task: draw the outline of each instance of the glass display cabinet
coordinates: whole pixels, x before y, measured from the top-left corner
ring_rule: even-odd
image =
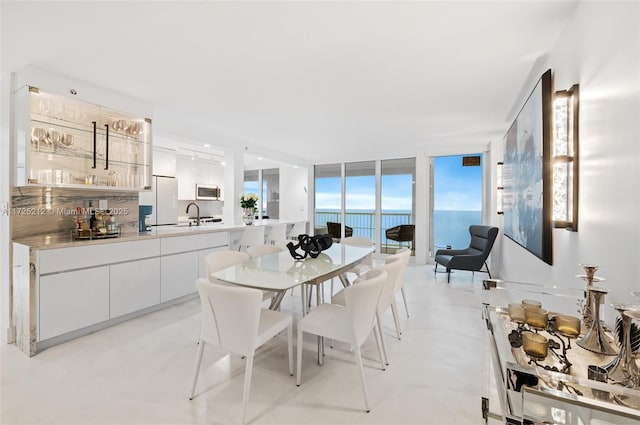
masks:
[[[636,425],[640,423],[640,390],[638,386],[639,344],[630,344],[628,339],[619,341],[615,325],[611,328],[594,318],[602,339],[608,339],[616,349],[615,355],[600,353],[598,348],[588,344],[590,329],[585,326],[584,319],[576,317],[576,304],[581,308],[586,293],[583,288],[563,288],[502,281],[490,279],[484,281],[483,319],[487,330],[484,345],[482,414],[485,423],[591,425]],[[626,356],[625,374],[615,375],[615,364],[621,354]],[[620,351],[625,343],[629,349]],[[639,304],[629,309],[640,308]]]
[[[45,92],[33,86],[24,86],[15,92],[14,98],[15,106],[14,112],[15,164],[14,186],[46,186],[109,190],[149,190],[151,186],[151,119],[139,117],[68,97]]]

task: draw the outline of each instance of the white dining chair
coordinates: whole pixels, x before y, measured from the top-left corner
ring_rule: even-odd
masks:
[[[362,247],[374,247],[374,242],[370,238],[364,237],[346,237],[341,240],[340,243],[351,246]],[[366,271],[373,268],[373,261],[372,254],[369,254],[364,261],[357,265],[349,269],[346,273],[353,273],[358,277]],[[334,279],[331,279],[330,289],[330,293],[333,297],[334,287]],[[345,277],[344,278],[348,280],[349,280]]]
[[[254,245],[247,248],[246,253],[252,258],[256,258],[271,254],[276,253],[283,251],[281,247],[277,245],[265,244],[259,245]]]
[[[215,251],[206,255],[205,258],[205,268],[207,277],[211,283],[215,283],[230,286],[234,286],[234,285],[219,281],[210,275],[215,272],[237,264],[240,264],[250,260],[251,256],[246,252],[223,250],[221,251]],[[263,297],[263,301],[271,299],[276,295],[274,291],[262,290]]]
[[[305,332],[350,344],[353,350],[363,393],[366,411],[370,410],[360,348],[376,325],[375,316],[378,300],[381,294],[383,284],[387,276],[387,272],[381,269],[375,269],[360,277],[358,283],[344,289],[345,305],[329,304],[322,304],[298,321],[297,340],[297,373],[296,382],[299,387],[301,380],[303,333]],[[378,343],[378,350],[382,359],[382,354]]]
[[[271,226],[266,233],[265,239],[265,243],[281,246],[286,246],[287,240],[287,223],[279,223]]]
[[[403,265],[403,259],[398,256],[390,256],[385,260],[385,264],[380,266],[372,270],[381,269],[387,271],[387,277],[384,282],[383,289],[376,308],[376,327],[379,334],[380,342],[384,356],[385,364],[389,365],[384,336],[381,324],[381,318],[384,314],[392,305],[393,298],[398,276],[401,272]],[[331,300],[332,304],[345,305],[345,288],[334,295]],[[394,320],[398,338],[400,338],[400,326],[395,313]],[[354,285],[360,281],[357,279]]]
[[[261,308],[261,292],[255,289],[211,284],[207,279],[198,279],[196,286],[200,296],[202,307],[202,324],[189,400],[193,399],[196,385],[204,350],[206,344],[212,344],[225,350],[245,356],[246,361],[242,407],[242,415],[241,424],[245,423],[247,401],[249,397],[254,356],[256,349],[286,329],[288,342],[289,372],[293,377],[292,316],[276,311]]]
[[[297,222],[293,224],[292,228],[287,231],[287,239],[293,240],[297,240],[298,239],[298,235],[303,234],[307,234],[306,226],[306,222]]]
[[[406,295],[404,289],[404,274],[409,261],[411,256],[411,250],[405,247],[396,251],[395,256],[400,256],[403,260],[403,266],[399,275],[397,284],[394,290],[394,295],[392,307],[397,313],[397,308],[395,298],[395,296],[399,290],[402,296],[403,301],[407,318],[409,317],[408,305]]]
[[[265,236],[265,226],[255,226],[249,225],[244,228],[243,233],[238,243],[238,251],[240,251],[254,245],[260,245],[264,244]]]

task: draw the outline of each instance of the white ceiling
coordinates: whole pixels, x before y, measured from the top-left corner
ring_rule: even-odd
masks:
[[[549,52],[573,12],[577,1],[463,1],[245,2],[143,2],[13,2],[1,1],[1,66],[4,75],[30,64],[121,92],[154,105],[154,124],[161,128],[157,115],[184,123],[197,123],[202,139],[193,141],[223,147],[235,143],[245,144],[256,155],[273,150],[312,163],[415,155],[435,144],[451,146],[485,143],[502,136],[536,63]]]

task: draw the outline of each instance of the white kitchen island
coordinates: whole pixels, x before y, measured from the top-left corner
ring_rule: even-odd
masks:
[[[16,344],[25,354],[32,356],[46,348],[168,306],[196,297],[195,280],[205,276],[204,258],[209,253],[218,250],[234,249],[245,225],[227,225],[215,223],[202,226],[161,226],[143,234],[127,234],[111,239],[73,240],[69,234],[46,235],[15,240],[13,246],[13,315],[16,333]],[[293,226],[293,222],[274,220],[255,221],[254,226],[270,226],[284,222]]]

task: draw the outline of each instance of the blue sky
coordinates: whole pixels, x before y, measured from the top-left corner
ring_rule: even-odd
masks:
[[[462,167],[462,161],[461,156],[436,157],[434,174],[435,186],[435,210],[481,210],[482,184],[482,167]],[[411,175],[384,175],[382,179],[382,210],[412,210],[411,199],[412,192]],[[375,176],[356,176],[347,178],[346,191],[346,209],[351,210],[375,210]],[[340,193],[341,189],[340,177],[328,177],[316,179],[316,209],[340,209],[341,200]]]

